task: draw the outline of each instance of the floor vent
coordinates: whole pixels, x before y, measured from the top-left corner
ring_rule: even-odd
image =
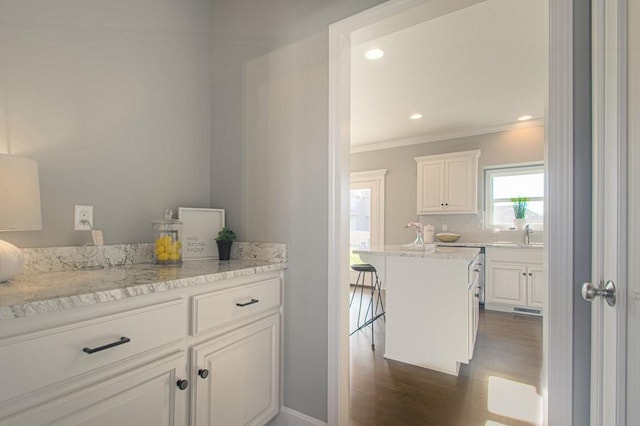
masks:
[[[516,312],[541,315],[541,310],[537,309],[525,308],[518,307],[514,307],[513,310]]]

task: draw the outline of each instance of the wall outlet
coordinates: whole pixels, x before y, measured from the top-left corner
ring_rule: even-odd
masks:
[[[74,230],[90,230],[93,226],[93,206],[75,205],[74,208]]]

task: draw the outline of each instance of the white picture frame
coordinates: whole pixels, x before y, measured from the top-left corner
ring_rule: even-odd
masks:
[[[182,257],[184,260],[195,259],[205,260],[206,259],[219,259],[219,255],[215,238],[220,230],[225,226],[225,209],[198,208],[178,207],[178,219],[183,222],[182,243]]]

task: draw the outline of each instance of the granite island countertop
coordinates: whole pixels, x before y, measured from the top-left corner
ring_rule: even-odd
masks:
[[[545,244],[538,242],[533,242],[529,244],[511,242],[509,241],[481,242],[445,242],[435,241],[434,244],[440,247],[476,247],[480,248],[485,247],[501,247],[508,248],[531,249],[543,249]]]
[[[242,259],[232,259],[228,261],[208,260],[186,260],[179,266],[166,266],[144,263],[85,269],[27,273],[16,276],[13,280],[0,284],[0,321],[27,317],[40,314],[161,292],[181,288],[211,283],[227,279],[286,269],[288,263],[274,260]]]
[[[420,250],[403,250],[401,246],[385,246],[384,250],[367,249],[359,250],[353,250],[353,253],[367,255],[376,255],[391,256],[410,257],[430,259],[451,260],[461,260],[471,262],[476,256],[480,252],[480,248],[462,247],[440,247],[436,246],[435,250],[428,251]]]

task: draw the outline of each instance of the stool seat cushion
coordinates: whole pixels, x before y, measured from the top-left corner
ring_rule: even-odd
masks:
[[[351,269],[358,272],[376,272],[376,268],[369,264],[351,264]]]

